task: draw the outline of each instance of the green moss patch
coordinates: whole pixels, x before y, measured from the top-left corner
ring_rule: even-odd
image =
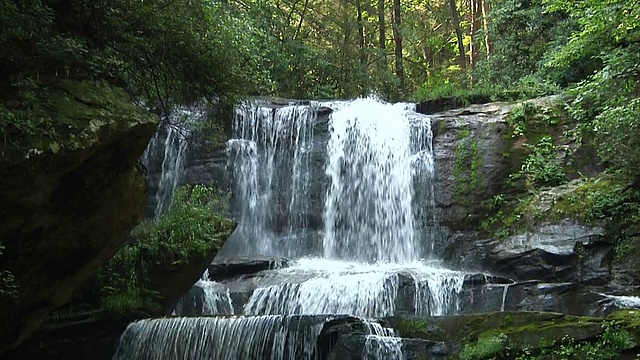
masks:
[[[560,358],[611,359],[616,358],[621,352],[634,348],[638,343],[638,335],[640,331],[640,311],[622,311],[613,314],[607,318],[582,317],[551,313],[529,312],[507,312],[426,318],[392,318],[388,321],[397,329],[403,338],[417,338],[447,343],[452,352],[453,357],[466,360],[479,359],[501,359],[506,358],[529,359]]]
[[[14,86],[0,104],[0,149],[7,155],[28,156],[48,152],[57,153],[63,150],[74,150],[84,148],[97,141],[103,131],[114,131],[144,123],[157,121],[156,116],[144,109],[135,105],[124,91],[101,81],[75,81],[58,79],[45,82],[24,82]]]

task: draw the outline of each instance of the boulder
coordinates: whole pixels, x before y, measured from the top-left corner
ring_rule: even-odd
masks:
[[[466,231],[477,228],[486,211],[484,202],[497,194],[503,193],[507,189],[505,185],[509,174],[518,169],[519,163],[517,158],[506,155],[511,147],[510,130],[505,120],[511,106],[507,104],[492,103],[443,112],[431,115],[435,164],[435,173],[434,190],[436,206],[436,222],[453,231]]]
[[[289,260],[285,258],[253,257],[249,258],[237,257],[235,258],[214,260],[208,267],[208,278],[215,281],[237,277],[237,276],[253,274],[265,270],[270,270],[288,267],[289,265]]]
[[[1,268],[15,275],[16,295],[0,297],[0,353],[17,345],[35,331],[50,311],[68,302],[76,289],[121,247],[129,231],[140,222],[147,197],[144,169],[138,166],[138,160],[157,125],[157,117],[143,109],[134,105],[123,91],[98,82],[74,83],[68,81],[50,90],[51,99],[61,99],[53,104],[65,107],[51,109],[51,116],[69,116],[81,130],[72,137],[56,139],[56,146],[30,149],[26,154],[7,150],[0,159],[0,175],[3,185],[0,189],[0,239],[5,247]]]

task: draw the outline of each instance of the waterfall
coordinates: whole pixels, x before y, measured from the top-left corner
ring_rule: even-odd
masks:
[[[194,122],[202,122],[206,114],[204,110],[193,108],[177,108],[168,116],[163,117],[157,131],[151,140],[141,158],[149,173],[158,173],[159,175],[156,181],[152,176],[148,177],[150,185],[156,190],[153,199],[154,207],[153,216],[157,218],[171,208],[173,193],[180,183],[184,168],[189,147],[189,138],[192,134]]]
[[[369,334],[366,335],[365,346],[363,353],[362,359],[371,360],[377,360],[381,359],[390,360],[400,360],[404,359],[402,351],[402,338],[396,337],[395,331],[392,329],[383,327],[383,326],[376,322],[364,320],[364,321],[367,326]]]
[[[398,289],[398,278],[397,274],[382,272],[375,273],[369,272],[353,273],[336,272],[321,275],[298,284],[283,283],[263,288],[256,289],[244,308],[244,313],[256,315],[261,314],[346,314],[364,317],[376,317],[393,315],[395,308],[395,299]]]
[[[347,314],[366,317],[394,315],[400,272],[410,273],[415,287],[415,310],[417,315],[441,315],[459,313],[459,296],[464,282],[464,274],[431,266],[420,260],[433,254],[435,216],[433,136],[430,119],[413,112],[410,104],[387,104],[370,98],[351,101],[320,103],[273,108],[263,103],[248,103],[237,107],[233,127],[233,138],[227,143],[228,163],[235,180],[236,213],[240,223],[239,228],[225,246],[224,257],[259,255],[293,257],[296,265],[279,272],[312,273],[299,280],[268,281],[257,286],[242,309],[244,315],[285,314]],[[311,229],[304,216],[317,199],[322,201],[319,213],[322,221],[319,246],[312,245]],[[335,110],[328,119],[327,130],[317,133],[318,120],[313,107],[330,106]],[[318,164],[317,152],[327,155]],[[316,184],[327,184],[322,189]],[[320,255],[317,259],[304,258]]]
[[[508,292],[508,290],[511,284],[505,284],[504,287],[502,297],[502,299],[500,311],[504,312],[505,310],[506,301]]]
[[[393,331],[370,319],[396,315],[397,307],[405,306],[402,311],[411,311],[411,295],[415,315],[426,316],[459,314],[465,273],[442,268],[434,258],[436,221],[435,216],[433,135],[429,118],[416,114],[407,104],[389,104],[371,99],[278,107],[262,102],[245,103],[236,107],[231,138],[226,144],[227,166],[233,187],[233,215],[240,224],[218,255],[218,259],[261,256],[290,258],[289,267],[269,270],[221,283],[211,281],[205,276],[195,285],[193,297],[185,297],[175,314],[222,315],[241,314],[223,317],[171,318],[139,321],[130,325],[123,335],[115,359],[312,359],[325,320],[341,314],[358,317],[367,327],[365,334],[360,333],[363,359],[403,359],[402,342]],[[334,111],[327,121],[320,121],[315,110],[320,106],[330,106]]]
[[[205,360],[216,359],[220,360],[253,359],[311,359],[315,348],[315,344],[325,319],[321,317],[311,320],[294,317],[272,316],[242,317],[227,317],[169,318],[142,320],[130,324],[122,335],[114,360]]]
[[[411,126],[406,116],[392,105],[378,102],[371,99],[359,99],[333,114],[330,124],[332,131],[328,146],[328,160],[326,171],[331,180],[331,186],[325,199],[324,216],[325,235],[324,240],[324,256],[328,258],[352,260],[364,262],[410,262],[419,259],[421,253],[412,206],[413,192],[411,133]]]
[[[433,150],[433,133],[431,127],[431,121],[408,113],[407,116],[411,125],[411,167],[414,185],[413,209],[413,213],[416,220],[416,227],[422,229],[421,238],[426,257],[430,257],[433,253],[435,249],[435,226],[436,222],[435,215],[435,199],[434,188],[435,164]]]
[[[297,257],[304,253],[304,249],[300,249],[299,242],[293,241],[297,232],[306,228],[307,224],[306,216],[309,200],[309,185],[311,181],[310,166],[310,154],[313,147],[313,126],[316,119],[315,111],[310,106],[290,106],[274,108],[249,103],[237,106],[233,124],[233,139],[227,143],[228,161],[235,180],[235,195],[239,226],[231,242],[238,241],[230,256],[269,255],[291,257]]]
[[[459,313],[460,304],[458,294],[461,293],[464,283],[464,274],[447,270],[434,271],[413,276],[415,288],[414,306],[417,315],[432,316],[439,316]]]

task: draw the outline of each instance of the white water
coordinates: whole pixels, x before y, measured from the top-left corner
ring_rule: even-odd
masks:
[[[622,296],[616,295],[600,294],[613,302],[613,304],[621,308],[640,308],[640,297],[636,296]]]
[[[392,316],[395,309],[395,299],[398,289],[398,278],[397,274],[381,271],[352,271],[327,271],[301,283],[284,283],[256,289],[244,308],[244,313],[256,315],[261,314],[346,314],[365,317]]]
[[[363,319],[363,321],[367,327],[368,333],[366,337],[362,359],[371,360],[383,359],[394,360],[399,360],[403,359],[402,346],[402,339],[396,336],[394,329],[384,327],[380,324],[374,321]]]
[[[159,217],[171,208],[173,193],[179,184],[184,167],[189,147],[189,138],[193,130],[193,122],[201,122],[204,118],[206,114],[203,110],[182,108],[178,108],[168,117],[164,118],[157,131],[147,147],[142,157],[146,166],[150,167],[154,157],[161,157],[161,162],[160,175],[157,185],[157,191],[154,196],[155,203],[154,216]]]
[[[415,289],[414,308],[417,315],[437,315],[456,314],[460,309],[460,298],[465,274],[445,269],[423,260],[430,257],[434,248],[434,162],[430,119],[413,114],[411,106],[386,104],[372,99],[333,103],[334,112],[329,121],[329,135],[323,172],[313,172],[314,151],[324,152],[313,136],[317,118],[310,106],[291,106],[275,109],[260,105],[246,104],[237,108],[233,126],[234,138],[227,143],[228,164],[234,178],[235,213],[240,225],[221,254],[227,257],[246,256],[279,256],[298,259],[291,267],[274,271],[276,279],[265,279],[265,286],[258,286],[244,306],[243,314],[257,316],[205,319],[172,319],[134,323],[123,336],[121,347],[129,347],[120,358],[250,359],[262,351],[270,351],[259,358],[309,358],[321,326],[302,333],[292,332],[289,321],[291,315],[345,314],[367,318],[394,315],[401,278],[412,282]],[[402,359],[402,342],[390,330],[370,321],[363,359]],[[310,202],[323,201],[321,246],[316,253],[311,250],[310,237],[301,236],[309,231],[308,215]],[[202,280],[200,284],[211,299],[204,306],[219,314],[222,305],[233,309],[228,292]],[[310,186],[320,177],[328,178],[326,193],[318,195]],[[302,348],[289,349],[291,342]],[[305,258],[319,255],[323,258]]]
[[[432,316],[438,316],[454,314],[458,314],[460,310],[460,300],[459,295],[462,291],[464,283],[465,274],[445,269],[432,268],[430,272],[425,271],[419,274],[413,276],[416,288],[414,300],[415,310],[417,315]]]
[[[358,99],[333,114],[330,123],[332,131],[327,150],[328,158],[326,173],[331,178],[331,185],[324,202],[324,258],[351,260],[363,262],[387,262],[394,263],[415,261],[420,258],[421,248],[414,224],[412,170],[411,127],[406,115],[390,104],[385,104],[369,99]]]
[[[304,323],[301,319],[278,316],[257,316],[255,317],[224,317],[172,318],[141,320],[130,324],[122,335],[114,360],[208,360],[212,359],[225,360],[250,359],[308,359],[312,357],[316,339],[320,332],[324,319],[319,318],[310,323]]]
[[[506,300],[509,288],[511,284],[505,284],[504,287],[502,297],[501,307],[500,311],[504,312],[505,310]]]
[[[278,314],[345,314],[363,317],[380,317],[394,315],[400,282],[400,274],[413,282],[415,288],[414,307],[416,315],[445,315],[458,313],[460,309],[460,297],[466,274],[419,262],[404,264],[366,264],[320,259],[300,259],[290,267],[279,270],[279,280],[268,279],[272,284],[256,288],[243,310],[244,315]]]
[[[228,252],[230,257],[259,255],[293,257],[300,256],[301,250],[298,242],[286,240],[295,237],[300,230],[306,228],[310,178],[310,153],[312,149],[313,125],[316,119],[315,111],[308,106],[289,106],[278,108],[273,108],[246,103],[237,107],[233,124],[234,138],[227,142],[228,166],[232,168],[235,185],[234,193],[237,200],[235,207],[238,213],[239,228],[229,242],[236,242],[236,246]],[[277,207],[281,212],[273,211]]]

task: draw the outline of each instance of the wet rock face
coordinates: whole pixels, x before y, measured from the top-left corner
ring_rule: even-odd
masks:
[[[477,227],[485,212],[484,202],[494,196],[508,190],[505,186],[509,174],[516,170],[519,165],[516,160],[505,155],[512,144],[503,138],[509,130],[504,120],[511,106],[504,104],[485,104],[431,115],[432,123],[435,170],[436,221],[452,231],[467,231]]]
[[[284,268],[289,266],[289,260],[285,258],[255,257],[250,258],[237,258],[216,260],[208,266],[208,278],[217,281],[232,278],[238,276],[253,274],[265,270]]]
[[[112,89],[115,99],[127,99],[121,103],[110,99],[101,99],[110,103],[102,107],[89,101],[77,102],[75,111],[78,123],[86,122],[87,128],[81,136],[81,147],[73,150],[46,151],[36,156],[24,157],[3,157],[0,161],[0,176],[4,185],[0,189],[0,238],[6,247],[2,256],[2,268],[11,271],[16,279],[17,297],[1,296],[0,301],[0,353],[17,345],[37,328],[49,311],[69,301],[75,289],[97,270],[99,266],[113,255],[124,242],[126,235],[141,219],[147,196],[144,172],[137,164],[139,157],[157,126],[157,118],[149,113],[132,105],[120,90]],[[88,94],[75,94],[81,99]]]
[[[613,245],[604,235],[604,229],[599,226],[586,226],[568,218],[554,223],[546,222],[536,225],[520,234],[501,239],[479,239],[458,234],[458,239],[447,244],[446,252],[448,257],[461,264],[473,264],[489,271],[521,281],[534,280],[566,282],[572,281],[587,285],[604,285],[611,279],[611,264],[613,257]]]

